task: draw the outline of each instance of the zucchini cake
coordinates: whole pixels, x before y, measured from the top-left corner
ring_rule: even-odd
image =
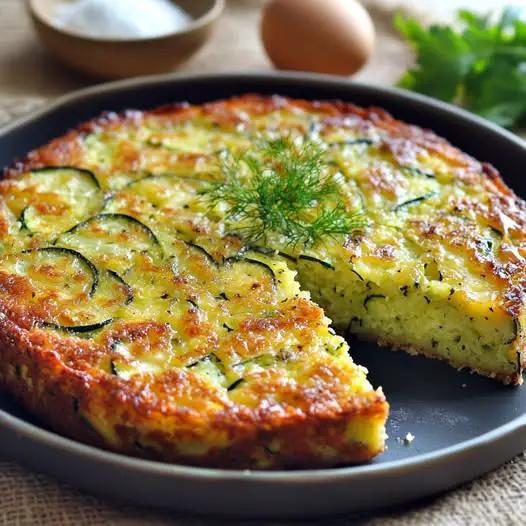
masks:
[[[180,104],[145,112],[108,113],[32,152],[4,172],[0,187],[0,342],[2,386],[57,431],[77,439],[123,453],[174,462],[215,467],[269,469],[329,466],[365,461],[383,451],[388,406],[382,391],[369,385],[364,368],[353,363],[342,335],[349,332],[391,347],[438,358],[511,384],[520,384],[525,358],[522,328],[526,207],[504,184],[495,169],[464,154],[432,133],[397,121],[379,108],[363,109],[343,102],[315,102],[248,95],[198,106]]]

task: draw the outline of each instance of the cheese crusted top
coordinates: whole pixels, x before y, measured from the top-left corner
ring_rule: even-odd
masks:
[[[324,266],[351,265],[357,276],[380,275],[384,291],[430,280],[465,309],[488,310],[491,316],[520,318],[523,308],[526,205],[507,188],[493,167],[478,162],[430,132],[401,123],[380,109],[363,109],[341,102],[323,103],[250,95],[198,106],[176,105],[149,112],[130,111],[120,115],[109,113],[29,154],[27,158],[6,171],[0,186],[0,240],[0,298],[4,313],[21,327],[61,345],[61,359],[72,370],[84,372],[135,397],[137,405],[162,414],[184,410],[193,414],[192,425],[204,415],[229,413],[232,420],[255,419],[268,423],[297,418],[299,413],[353,414],[384,400],[382,394],[372,392],[363,369],[355,366],[347,355],[348,345],[329,328],[329,321],[295,280],[292,260],[309,257]],[[351,239],[328,239],[302,251],[278,237],[269,239],[266,247],[249,247],[236,233],[220,205],[211,210],[202,194],[220,175],[216,167],[219,154],[247,149],[260,133],[306,136],[326,147],[330,170],[340,178],[349,210],[363,208],[370,222],[362,234]],[[102,422],[110,409],[99,407]]]
[[[250,147],[253,137],[260,132],[295,133],[308,136],[326,146],[335,172],[343,175],[348,207],[354,209],[363,206],[371,223],[365,234],[346,244],[325,243],[315,249],[317,255],[330,261],[352,258],[357,271],[366,266],[377,266],[388,274],[403,265],[410,273],[412,282],[423,280],[426,273],[440,271],[441,286],[445,289],[463,287],[456,297],[490,305],[515,319],[522,313],[525,272],[524,260],[526,205],[503,182],[494,168],[463,153],[429,131],[401,123],[379,108],[365,110],[346,103],[311,102],[251,95],[199,106],[179,105],[145,113],[133,111],[120,115],[109,114],[29,155],[25,161],[6,171],[7,179],[1,188],[11,211],[17,216],[26,201],[17,198],[18,179],[31,168],[62,165],[86,168],[95,173],[104,194],[114,192],[103,210],[135,212],[147,225],[146,215],[161,203],[150,202],[148,211],[129,197],[133,184],[147,175],[174,174],[204,180],[211,179],[217,153],[226,149],[234,151]],[[191,209],[166,212],[186,204],[182,201],[163,208],[163,214],[173,213],[181,231],[191,222],[200,221],[202,230],[217,229],[212,236],[223,236],[229,229],[214,223],[219,217],[207,217],[202,201],[193,203]],[[61,201],[61,217],[69,217],[64,226],[76,223],[80,217],[71,217],[72,211],[88,216],[93,212]],[[142,186],[148,200],[156,192],[155,185],[146,182]],[[198,182],[187,179],[187,191],[199,193]],[[10,224],[5,211],[2,229],[6,234]]]

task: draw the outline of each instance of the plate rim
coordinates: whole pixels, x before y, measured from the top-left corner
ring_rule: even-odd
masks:
[[[99,448],[68,438],[0,409],[0,426],[28,439],[74,455],[86,456],[97,462],[134,471],[140,471],[161,476],[204,479],[208,481],[248,481],[288,485],[303,484],[317,484],[323,481],[350,481],[355,478],[399,474],[416,470],[422,467],[487,447],[521,433],[526,437],[526,412],[506,423],[478,436],[441,449],[379,464],[370,464],[333,468],[290,471],[283,470],[275,471],[220,469],[173,464],[128,456]],[[288,84],[295,82],[349,88],[423,105],[444,115],[448,115],[492,132],[526,150],[526,143],[516,135],[460,108],[427,96],[390,86],[384,86],[352,81],[334,76],[296,72],[258,71],[242,72],[200,73],[173,73],[122,80],[90,86],[59,97],[44,105],[31,115],[18,118],[0,128],[0,139],[13,131],[37,121],[66,107],[101,93],[115,93],[144,86],[175,83],[217,81],[217,79],[230,80],[256,79],[271,80]]]

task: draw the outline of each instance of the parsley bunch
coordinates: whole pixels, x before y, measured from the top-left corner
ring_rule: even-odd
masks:
[[[526,111],[526,21],[520,20],[520,8],[506,7],[496,22],[492,24],[490,16],[480,16],[470,11],[462,10],[458,12],[459,30],[447,26],[433,25],[425,29],[415,20],[397,15],[394,20],[395,26],[407,40],[416,53],[416,67],[407,71],[397,85],[401,87],[419,92],[448,102],[452,102],[502,126],[510,128],[516,125]]]
[[[343,191],[325,161],[325,152],[312,141],[297,145],[291,138],[281,137],[273,140],[260,140],[253,149],[224,157],[220,161],[220,180],[213,183],[207,193],[212,206],[226,206],[226,218],[234,223],[235,230],[248,242],[258,242],[271,233],[280,235],[286,244],[309,246],[326,236],[334,236],[338,234],[350,235],[367,224],[361,211],[349,211],[343,201]]]

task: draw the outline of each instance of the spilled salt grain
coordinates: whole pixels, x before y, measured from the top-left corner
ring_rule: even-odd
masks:
[[[407,445],[411,444],[415,438],[415,436],[411,434],[413,433],[408,432],[405,437],[404,440],[404,444]]]
[[[112,39],[136,39],[162,36],[182,29],[192,21],[192,17],[175,4],[169,0],[76,0],[72,2],[59,3],[55,9],[54,16],[54,23],[56,27],[87,36]]]

